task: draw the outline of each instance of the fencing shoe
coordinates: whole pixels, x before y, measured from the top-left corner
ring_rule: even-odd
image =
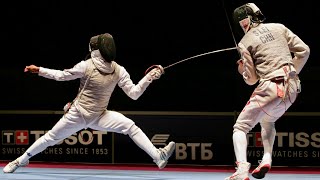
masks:
[[[160,155],[160,159],[156,160],[153,161],[158,165],[159,169],[163,169],[167,164],[168,160],[174,151],[175,149],[175,142],[173,142],[171,141],[168,145],[163,148],[159,148],[158,151]]]
[[[18,159],[15,160],[9,163],[3,168],[3,172],[6,173],[12,173],[17,169],[20,167],[24,167],[28,165],[29,164],[29,160],[27,160],[27,161],[23,163],[19,163]]]
[[[232,175],[224,179],[227,180],[250,180],[248,175],[249,173],[249,171],[251,164],[247,162],[236,162],[237,168],[236,166],[237,171]]]
[[[252,176],[257,179],[263,179],[268,171],[271,169],[271,162],[266,161],[262,161],[257,168],[252,171]]]

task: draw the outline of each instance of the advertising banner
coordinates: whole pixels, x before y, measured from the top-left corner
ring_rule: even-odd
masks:
[[[112,163],[112,133],[91,130],[89,129],[80,131],[65,139],[56,145],[49,147],[42,152],[34,156],[31,160],[38,161],[65,162],[85,162],[108,163]],[[25,115],[0,115],[0,121],[3,122],[0,128],[1,132],[1,143],[0,160],[13,160],[23,154],[29,146],[38,139],[46,132],[53,127],[55,123],[59,120],[62,115],[36,115],[32,114],[32,115],[27,114]]]
[[[234,157],[232,141],[232,136],[233,116],[185,116],[181,115],[167,116],[161,116],[131,115],[129,116],[142,129],[156,147],[163,147],[171,141],[176,141],[176,150],[169,160],[170,164],[210,165],[229,165],[234,163]],[[143,151],[134,144],[130,138],[119,134],[115,134],[115,163],[152,163],[152,159]]]
[[[276,122],[276,134],[273,151],[273,160],[272,164],[275,166],[320,166],[320,135],[319,116],[284,116]],[[259,160],[261,160],[263,153],[262,141],[261,136],[260,128],[259,123],[248,135],[248,140],[249,144],[248,151],[248,160],[257,165]]]
[[[190,115],[137,113],[133,113],[129,114],[124,114],[135,122],[157,148],[165,147],[170,141],[176,141],[176,148],[174,153],[169,160],[169,164],[184,165],[234,165],[235,159],[232,142],[232,135],[233,127],[236,116],[231,114]],[[67,138],[56,145],[48,147],[47,149],[32,158],[33,161],[62,162],[70,162],[132,164],[154,164],[152,158],[140,148],[135,143],[128,135],[86,129],[78,132]],[[310,116],[306,115],[286,115],[280,118],[276,123],[276,134],[273,151],[273,166],[320,166],[320,137],[319,116]],[[55,125],[63,114],[0,114],[0,121],[4,123],[0,126],[1,136],[0,160],[12,160],[24,153],[29,146]],[[258,165],[258,161],[263,157],[263,148],[259,123],[248,135],[248,147],[247,151],[248,161],[254,165]]]

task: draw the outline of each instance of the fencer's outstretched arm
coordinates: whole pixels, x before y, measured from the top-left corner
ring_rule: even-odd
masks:
[[[125,69],[124,67],[121,67],[120,72],[120,80],[118,83],[118,85],[127,95],[128,96],[134,100],[136,100],[141,96],[152,81],[160,78],[164,71],[162,66],[158,65],[158,67],[153,69],[148,73],[139,81],[137,85],[135,85],[131,79],[129,74]]]
[[[24,70],[24,72],[38,73],[38,75],[46,78],[51,79],[58,81],[65,81],[72,80],[83,77],[81,76],[84,76],[87,66],[85,62],[86,61],[81,61],[72,68],[71,69],[59,70],[52,69],[41,67],[36,66],[34,65],[26,66]]]

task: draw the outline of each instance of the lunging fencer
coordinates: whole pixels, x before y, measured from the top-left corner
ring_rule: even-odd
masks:
[[[258,179],[262,179],[271,168],[273,146],[276,134],[275,123],[288,109],[295,101],[298,95],[301,91],[300,81],[298,76],[308,59],[310,52],[309,46],[304,43],[300,38],[284,25],[279,23],[265,23],[265,17],[257,6],[253,3],[248,3],[236,8],[233,12],[233,19],[237,26],[242,29],[243,36],[238,45],[239,51],[241,55],[241,59],[237,61],[238,65],[238,70],[247,85],[257,85],[251,96],[238,117],[233,127],[233,142],[237,168],[236,172],[224,180],[249,180],[249,170],[251,165],[247,160],[247,140],[246,136],[259,122],[261,127],[261,134],[264,151],[262,159],[258,167],[252,171],[252,176]]]
[[[57,70],[40,67],[34,65],[26,66],[24,72],[36,73],[40,76],[58,81],[68,81],[80,78],[80,85],[78,94],[72,103],[68,103],[65,107],[65,113],[57,123],[45,134],[37,140],[19,157],[15,160],[7,164],[3,169],[3,173],[12,173],[19,167],[28,165],[30,158],[45,150],[47,147],[55,145],[64,139],[83,129],[90,128],[95,130],[113,132],[128,135],[135,143],[139,147],[149,155],[160,169],[164,168],[175,149],[175,142],[170,142],[163,148],[156,148],[141,129],[130,119],[118,112],[109,110],[107,108],[110,98],[117,84],[132,100],[137,100],[144,92],[153,80],[159,79],[164,71],[161,65],[157,66],[150,71],[136,84],[134,84],[125,68],[115,62],[116,54],[116,48],[114,40],[111,34],[107,33],[95,36],[90,39],[89,48],[91,57],[80,62],[70,69],[62,70]]]

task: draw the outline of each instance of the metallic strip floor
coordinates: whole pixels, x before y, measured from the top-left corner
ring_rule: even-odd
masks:
[[[187,168],[186,171],[181,170],[177,171],[155,170],[131,170],[89,169],[60,168],[53,168],[23,167],[18,169],[15,173],[3,173],[1,170],[0,177],[1,180],[103,180],[169,180],[222,180],[226,177],[232,174],[235,171],[213,172],[199,172],[189,171]],[[270,171],[264,179],[265,180],[282,180],[286,179],[295,180],[316,180],[320,179],[320,173],[314,173],[308,174],[307,172],[303,173],[299,173],[295,172],[292,174],[289,172],[274,172]],[[255,178],[250,176],[251,180]]]

